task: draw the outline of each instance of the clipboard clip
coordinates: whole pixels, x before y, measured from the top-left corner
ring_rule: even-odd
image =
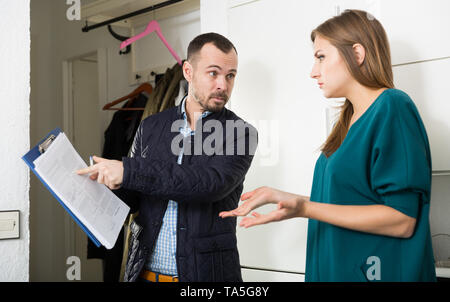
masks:
[[[43,142],[44,143],[39,144],[39,151],[42,155],[45,152],[56,138],[56,136],[52,134]]]

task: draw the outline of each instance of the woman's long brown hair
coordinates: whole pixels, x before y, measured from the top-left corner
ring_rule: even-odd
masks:
[[[394,86],[389,42],[385,31],[380,22],[365,11],[357,10],[346,10],[341,14],[326,21],[313,30],[311,34],[311,39],[313,43],[318,35],[327,40],[337,49],[344,60],[351,74],[358,82],[364,86],[376,89],[379,88],[393,88]],[[336,123],[331,133],[322,147],[321,150],[327,157],[331,156],[340,146],[345,138],[349,129],[349,125],[353,114],[353,106],[347,98],[341,108],[339,119]],[[353,48],[354,44],[361,44],[364,48],[366,53],[364,62],[359,66]]]

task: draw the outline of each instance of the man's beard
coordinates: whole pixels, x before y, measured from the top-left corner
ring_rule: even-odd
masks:
[[[204,97],[199,97],[195,91],[193,93],[194,98],[200,105],[205,111],[213,112],[217,112],[221,111],[228,101],[228,95],[224,92],[217,92],[210,95],[205,99]],[[208,101],[213,98],[216,98],[224,100],[223,104],[219,105],[217,105],[213,102],[211,105]]]

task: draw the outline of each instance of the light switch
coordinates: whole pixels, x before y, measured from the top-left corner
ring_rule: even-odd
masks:
[[[19,216],[20,212],[18,211],[0,211],[0,239],[16,239],[20,237],[19,226]]]

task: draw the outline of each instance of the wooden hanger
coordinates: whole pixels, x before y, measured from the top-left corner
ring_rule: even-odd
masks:
[[[137,96],[141,93],[144,92],[148,92],[146,93],[151,94],[153,87],[148,83],[144,83],[139,86],[139,87],[129,94],[121,98],[107,104],[103,107],[103,110],[110,110],[131,111],[142,111],[146,109],[144,108],[131,108],[129,107]],[[112,107],[114,106],[126,100],[129,100],[125,107],[123,108],[116,108]]]

